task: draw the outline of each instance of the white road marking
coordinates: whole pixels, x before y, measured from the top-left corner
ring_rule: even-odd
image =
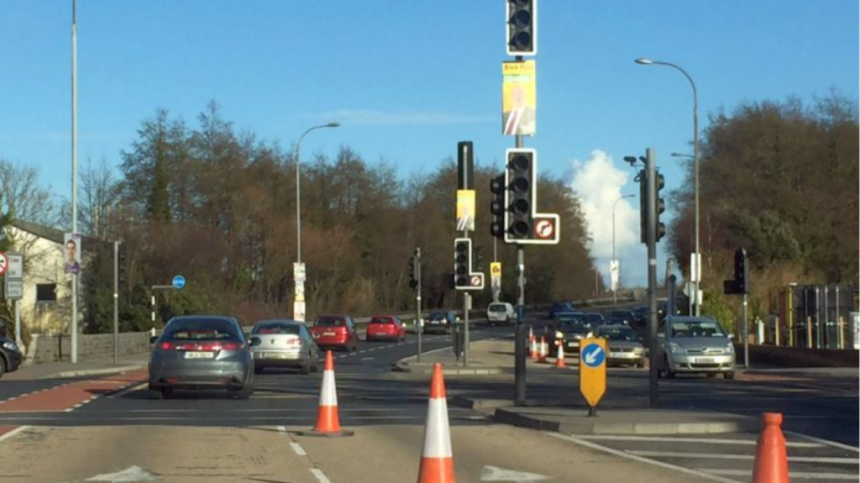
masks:
[[[361,360],[364,361],[373,360],[376,358],[372,357],[363,357]]]
[[[629,451],[630,454],[646,457],[690,458],[695,459],[705,458],[710,459],[749,460],[754,460],[754,455],[727,454],[715,453],[697,453],[675,452],[647,451]],[[810,457],[788,456],[789,462],[823,463],[838,464],[849,464],[856,465],[859,461],[855,458],[825,457]]]
[[[28,426],[21,426],[0,436],[0,442],[10,439],[20,433],[28,429],[30,427]]]
[[[855,452],[860,452],[860,448],[815,437],[791,431],[783,431],[785,435],[790,435],[798,437],[833,447],[847,450]]]
[[[492,466],[484,466],[481,475],[481,481],[496,482],[531,482],[542,481],[550,479],[549,476],[533,473],[514,471]]]
[[[628,436],[606,435],[579,435],[578,437],[582,439],[589,440],[618,441],[664,442],[697,443],[735,445],[757,445],[757,440],[727,439],[699,438],[685,438],[681,437],[677,438],[653,436]],[[819,448],[825,445],[817,443],[787,442],[787,447],[808,448]]]
[[[799,479],[810,479],[818,481],[825,480],[848,480],[857,481],[857,474],[833,473],[790,472],[788,477],[792,480]],[[753,472],[746,470],[715,469],[699,469],[699,471],[726,476],[737,476],[749,478]]]
[[[284,426],[277,426],[277,430],[279,431],[282,436],[286,435],[286,427]]]
[[[300,456],[307,456],[307,454],[300,444],[296,442],[290,442],[290,445],[293,449],[296,454]]]
[[[310,470],[320,483],[331,483],[331,482],[321,470],[315,468]]]
[[[118,392],[113,393],[107,396],[107,398],[119,398],[131,392],[141,390],[148,387],[148,383],[143,383],[131,386],[124,389]]]
[[[583,446],[605,452],[636,461],[657,466],[676,471],[723,483],[738,483],[734,480],[727,479],[719,476],[706,473],[682,467],[659,461],[641,457],[625,452],[606,447],[572,436],[555,433],[547,433],[547,435],[553,437],[564,440]]]
[[[116,483],[123,482],[157,481],[161,478],[137,466],[132,466],[117,473],[97,475],[84,481],[98,482],[99,481]]]

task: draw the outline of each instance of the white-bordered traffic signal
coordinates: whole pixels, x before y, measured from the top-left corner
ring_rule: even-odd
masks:
[[[537,52],[537,0],[506,0],[506,51],[508,55],[517,56],[534,56]]]

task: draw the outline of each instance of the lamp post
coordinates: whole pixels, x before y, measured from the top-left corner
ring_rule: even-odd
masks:
[[[308,128],[300,137],[296,146],[295,160],[296,164],[296,205],[297,227],[297,263],[301,264],[301,214],[300,164],[300,146],[305,136],[313,130],[324,128],[335,128],[341,125],[337,122],[331,122],[327,124],[319,125]],[[299,281],[296,279],[296,294],[298,294]],[[294,318],[298,319],[294,303]],[[304,280],[301,281],[303,286]],[[301,319],[305,319],[302,315]]]
[[[700,309],[698,297],[700,281],[701,279],[699,230],[700,226],[699,219],[699,174],[698,151],[698,126],[697,103],[697,91],[696,86],[692,78],[684,69],[677,65],[669,62],[648,59],[646,58],[636,58],[635,63],[642,65],[660,65],[674,68],[683,74],[689,82],[692,88],[693,94],[693,114],[694,136],[694,153],[693,157],[694,169],[694,195],[695,217],[695,251],[694,262],[699,269],[696,274],[698,278],[693,282],[695,305],[695,315],[700,315]]]
[[[621,195],[613,204],[612,215],[612,263],[619,268],[615,269],[620,272],[620,266],[616,259],[616,252],[615,248],[616,246],[615,239],[616,241],[615,220],[615,210],[617,203],[623,199],[633,197],[633,194]],[[617,281],[613,280],[612,270],[610,274],[613,294],[613,303],[617,303]]]

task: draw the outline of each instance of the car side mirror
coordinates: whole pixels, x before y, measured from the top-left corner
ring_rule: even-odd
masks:
[[[158,340],[159,336],[151,336],[150,339],[150,344],[153,344]]]
[[[259,337],[255,336],[250,338],[250,346],[256,346],[260,345],[262,341],[261,340]]]

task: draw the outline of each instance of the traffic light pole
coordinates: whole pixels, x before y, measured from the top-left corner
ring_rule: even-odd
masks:
[[[517,315],[515,337],[515,405],[520,406],[525,406],[526,402],[526,391],[527,387],[526,368],[526,327],[524,317],[525,295],[524,258],[524,245],[517,243],[517,265],[516,269],[517,277],[518,296],[517,305]],[[523,137],[520,135],[515,135],[515,148],[523,148]],[[522,60],[522,56],[517,56],[518,61]]]
[[[416,250],[417,263],[415,265],[416,269],[417,269],[415,274],[417,281],[416,310],[416,315],[417,349],[416,361],[421,362],[423,328],[422,307],[422,283],[421,270],[422,272],[420,257],[420,246]]]
[[[648,322],[649,344],[649,408],[658,408],[658,392],[659,346],[657,334],[657,299],[656,295],[657,285],[656,276],[657,272],[656,259],[656,207],[657,203],[656,188],[656,174],[654,151],[649,147],[646,151],[646,165],[645,169],[647,188],[647,212],[648,216],[647,231],[648,277],[648,293],[649,317]]]

